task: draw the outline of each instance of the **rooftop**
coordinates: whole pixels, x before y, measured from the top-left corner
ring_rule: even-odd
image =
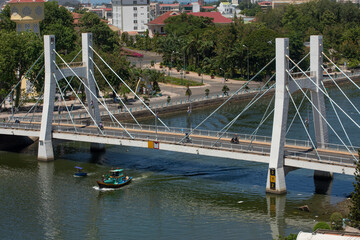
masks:
[[[46,1],[42,0],[11,0],[6,3],[30,3],[34,2],[39,3],[43,3]]]
[[[195,12],[197,13],[192,12],[191,13],[187,13],[187,14],[199,17],[208,17],[213,19],[212,22],[215,23],[230,23],[233,21],[232,20],[222,16],[221,13],[217,12]],[[180,15],[180,13],[176,12],[168,11],[152,21],[149,22],[148,25],[164,25],[165,20],[170,17]]]

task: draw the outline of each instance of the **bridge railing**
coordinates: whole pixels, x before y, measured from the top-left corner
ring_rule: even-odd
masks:
[[[175,135],[157,134],[152,131],[148,132],[133,132],[132,135],[137,139],[148,141],[150,140],[155,141],[160,141],[164,143],[178,144],[180,145],[185,144],[191,146],[198,146],[211,149],[222,149],[230,151],[240,151],[246,153],[253,153],[263,155],[269,155],[270,151],[270,145],[254,145],[234,144],[222,141],[217,142],[213,139],[202,139],[194,138],[189,142],[185,143],[179,142],[183,139],[183,135],[173,136]],[[321,159],[317,159],[316,153],[304,151],[286,151],[284,156],[300,159],[305,159],[313,161],[335,163],[348,164],[352,166],[354,165],[354,160],[352,156],[346,157],[339,157],[328,155],[321,155]],[[0,123],[0,128],[28,130],[40,130],[40,124],[10,123]],[[128,135],[123,131],[120,131],[109,129],[104,129],[104,136],[131,140]],[[102,136],[97,128],[77,128],[77,133],[82,134]],[[75,134],[73,126],[53,125],[53,131]],[[147,126],[151,128],[151,125]]]
[[[157,135],[153,132],[146,133],[140,132],[135,132],[131,134],[137,139],[148,141],[159,141],[163,143],[167,143],[183,145],[184,144],[190,146],[207,148],[212,149],[221,149],[229,151],[238,151],[246,153],[250,153],[262,155],[269,155],[270,151],[270,146],[252,145],[233,144],[229,142],[217,142],[214,140],[198,139],[194,138],[189,142],[183,143],[179,143],[183,137],[181,136],[165,135],[161,134]],[[350,166],[354,166],[354,161],[351,156],[347,157],[343,157],[329,156],[321,155],[321,159],[317,159],[317,157],[315,153],[300,151],[285,151],[285,157],[289,157],[293,158],[309,160],[318,162],[333,163],[347,164]],[[128,135],[124,132],[120,131],[108,130],[104,130],[105,136],[126,139],[130,139]],[[77,132],[84,134],[92,134],[102,136],[97,129],[91,128],[79,128]],[[54,131],[74,133],[73,129],[59,125],[60,126],[54,126]]]
[[[217,131],[210,130],[196,129],[176,127],[169,127],[170,131],[161,125],[156,126],[154,125],[148,125],[144,124],[140,126],[136,124],[130,123],[124,123],[123,125],[126,129],[139,130],[145,130],[155,132],[165,132],[179,134],[180,137],[179,142],[185,135],[185,133],[190,133],[193,129],[193,135],[197,135],[202,136],[213,138],[218,138],[222,134]],[[271,137],[267,136],[255,135],[239,133],[231,132],[226,132],[221,138],[230,140],[230,139],[236,136],[239,140],[248,141],[250,146],[250,142],[255,143],[269,145],[271,144]],[[285,141],[285,145],[291,146],[295,146],[308,148],[312,148],[311,142],[307,140],[291,139],[287,138]],[[347,152],[347,148],[343,145],[330,143],[322,144],[322,149],[330,150],[335,151]],[[85,126],[90,125],[90,120],[75,120],[75,123],[81,125]],[[110,122],[106,122],[108,123],[103,123],[104,127],[121,129],[118,125],[115,125]],[[59,123],[72,125],[72,122],[69,120],[54,121],[54,123]],[[41,119],[39,117],[35,118],[28,117],[27,121],[40,122]],[[353,150],[350,146],[346,146],[355,153],[360,147],[356,146],[355,145]]]

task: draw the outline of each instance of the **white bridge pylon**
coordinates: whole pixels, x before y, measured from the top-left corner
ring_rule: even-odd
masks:
[[[271,147],[269,166],[266,189],[266,192],[278,194],[286,193],[286,185],[285,178],[286,174],[289,170],[284,163],[284,147],[287,123],[290,94],[302,89],[309,89],[311,92],[311,100],[313,104],[313,114],[316,144],[317,148],[325,147],[328,142],[328,131],[327,124],[321,116],[326,117],[324,95],[318,87],[322,87],[323,73],[322,68],[323,60],[322,56],[323,46],[322,36],[310,36],[310,77],[316,84],[312,83],[307,77],[295,80],[293,79],[289,80],[289,38],[276,38],[276,80],[275,103],[275,110],[273,124]]]
[[[44,36],[44,54],[45,70],[44,93],[44,100],[39,140],[38,157],[39,160],[48,161],[54,160],[54,156],[52,142],[52,124],[57,80],[63,79],[64,77],[75,76],[75,74],[84,79],[86,93],[86,98],[88,111],[93,119],[98,123],[101,121],[98,102],[93,95],[96,91],[95,81],[92,76],[93,68],[93,64],[91,60],[93,57],[93,52],[91,49],[93,42],[92,33],[82,33],[82,66],[72,68],[72,70],[67,68],[59,70],[56,65],[55,42],[55,35],[48,35]],[[92,143],[92,148],[103,149],[104,145]]]

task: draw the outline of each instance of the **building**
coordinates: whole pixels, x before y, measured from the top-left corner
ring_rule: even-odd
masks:
[[[160,17],[160,4],[157,2],[151,2],[150,5],[150,21],[151,21],[158,17],[159,15]]]
[[[179,3],[175,3],[173,4],[160,4],[160,10],[159,14],[162,15],[165,13],[170,11],[175,12],[180,12],[180,5]]]
[[[10,0],[8,3],[10,7],[11,16],[11,20],[15,22],[16,26],[17,32],[27,31],[31,31],[35,33],[40,34],[40,27],[39,23],[44,19],[44,0]]]
[[[170,11],[166,13],[151,21],[147,24],[148,26],[149,32],[149,36],[152,37],[157,33],[161,34],[165,34],[164,28],[165,26],[165,20],[170,17],[179,15],[182,13],[176,12],[172,12]],[[207,17],[212,18],[212,22],[216,24],[227,24],[232,23],[232,20],[224,17],[218,12],[193,12],[189,13],[186,13],[194,16],[203,17]]]
[[[150,8],[150,0],[112,0],[112,10],[113,8],[112,24],[117,27],[123,32],[135,31],[138,32],[145,32],[147,28],[147,24],[149,21],[150,16],[149,12]]]
[[[92,12],[96,14],[101,18],[109,20],[107,19],[110,19],[111,21],[112,17],[112,9],[110,8],[92,8],[88,10],[90,11],[88,12]]]
[[[12,0],[8,2],[10,9],[10,15],[11,13],[10,19],[16,23],[17,32],[31,31],[39,35],[40,35],[40,23],[44,18],[44,0]],[[30,95],[35,93],[33,85],[27,78],[24,78],[21,83],[21,88],[25,93]]]
[[[300,4],[305,3],[310,1],[312,0],[273,0],[272,3],[272,8],[275,8],[280,7],[286,4]]]
[[[272,8],[272,2],[270,1],[265,1],[261,2],[258,2],[258,5],[262,8],[260,9],[265,10],[271,8]]]
[[[227,2],[222,2],[219,4],[218,11],[223,15],[233,15],[235,12],[235,8],[231,3]]]

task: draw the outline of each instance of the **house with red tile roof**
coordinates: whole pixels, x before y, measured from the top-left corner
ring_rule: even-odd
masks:
[[[149,32],[149,36],[152,37],[157,33],[161,35],[165,34],[164,28],[165,26],[165,21],[167,18],[180,15],[182,13],[169,11],[155,19],[147,24]],[[232,20],[224,17],[218,12],[190,12],[192,13],[187,13],[187,14],[199,17],[207,17],[211,18],[213,23],[218,24],[228,24],[232,23]]]

